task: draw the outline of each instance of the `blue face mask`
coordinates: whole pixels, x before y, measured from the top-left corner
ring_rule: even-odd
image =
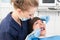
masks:
[[[23,21],[26,21],[31,18],[19,18]]]

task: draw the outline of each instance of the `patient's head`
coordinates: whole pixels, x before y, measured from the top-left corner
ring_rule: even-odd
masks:
[[[40,36],[44,36],[46,32],[45,28],[45,24],[44,24],[43,20],[37,17],[33,17],[35,18],[31,19],[30,24],[30,32],[32,32],[32,31],[37,29],[40,28],[41,29]]]

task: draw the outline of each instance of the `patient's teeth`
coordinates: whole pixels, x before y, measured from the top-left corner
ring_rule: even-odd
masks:
[[[41,31],[45,30],[45,28],[43,27],[41,27]]]

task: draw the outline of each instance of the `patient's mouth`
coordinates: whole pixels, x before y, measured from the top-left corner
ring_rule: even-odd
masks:
[[[41,27],[41,31],[45,30],[45,28],[43,27]]]

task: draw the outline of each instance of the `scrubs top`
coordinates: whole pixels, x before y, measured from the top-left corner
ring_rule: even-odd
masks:
[[[13,19],[11,15],[12,13],[11,11],[2,21],[0,24],[0,40],[25,40],[26,37],[28,33],[28,26],[27,28],[28,24],[27,26],[28,21],[22,21],[22,25],[21,26]]]

